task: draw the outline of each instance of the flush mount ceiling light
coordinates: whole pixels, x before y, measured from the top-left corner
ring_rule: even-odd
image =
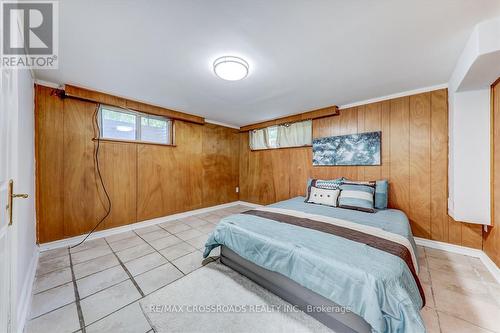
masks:
[[[215,60],[213,66],[214,72],[219,78],[230,81],[236,81],[244,79],[248,74],[249,70],[249,66],[247,62],[239,57],[229,56],[225,56],[219,58]]]

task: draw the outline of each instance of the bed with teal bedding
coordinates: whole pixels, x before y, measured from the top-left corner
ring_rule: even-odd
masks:
[[[370,325],[373,332],[426,332],[419,310],[424,306],[425,300],[417,275],[418,267],[415,257],[417,250],[406,215],[398,210],[388,209],[370,213],[305,203],[303,197],[297,197],[268,206],[264,210],[232,215],[222,219],[207,240],[204,256],[208,256],[212,249],[222,245],[246,260],[269,271],[278,273],[334,303],[345,307],[363,319]],[[359,239],[359,234],[370,238],[374,234],[387,236],[392,247],[389,252],[381,249],[380,245]],[[329,232],[331,228],[344,229],[348,227],[349,232],[342,236]],[[284,216],[290,218],[291,223],[280,220],[274,216]],[[326,229],[313,228],[306,223],[323,225]],[[400,248],[411,254],[404,257],[400,255]],[[357,239],[351,235],[358,233]]]

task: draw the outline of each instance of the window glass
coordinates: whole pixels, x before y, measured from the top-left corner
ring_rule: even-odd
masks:
[[[136,115],[120,112],[108,109],[103,108],[101,109],[102,115],[102,138],[109,138],[127,140],[137,140],[136,133]]]
[[[163,119],[159,119],[148,117],[141,117],[141,140],[144,141],[162,143],[168,143],[170,135],[169,132],[169,127],[168,125],[170,121]]]
[[[151,115],[139,112],[121,109],[113,107],[101,106],[100,111],[100,122],[101,138],[132,141],[168,144],[172,144],[172,121],[164,117]]]

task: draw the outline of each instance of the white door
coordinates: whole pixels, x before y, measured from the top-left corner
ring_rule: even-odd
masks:
[[[15,291],[14,282],[13,256],[15,241],[14,228],[9,225],[10,220],[9,197],[10,199],[9,187],[9,183],[13,175],[13,167],[12,161],[16,159],[13,139],[17,134],[15,131],[17,124],[17,92],[16,71],[9,69],[0,69],[0,90],[0,332],[12,332],[16,321],[14,307],[15,309],[15,297],[13,297]]]

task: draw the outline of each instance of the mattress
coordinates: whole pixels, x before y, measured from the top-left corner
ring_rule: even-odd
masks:
[[[213,248],[223,245],[244,259],[267,270],[281,274],[301,286],[310,290],[360,316],[370,325],[373,332],[421,332],[425,331],[419,309],[425,304],[419,289],[418,279],[400,257],[360,242],[324,232],[249,214],[235,214],[221,220],[207,241],[204,255],[207,256]],[[304,203],[302,196],[268,206],[286,211],[308,214],[356,224],[360,227],[375,229],[407,240],[408,246],[416,252],[416,247],[407,218],[403,212],[396,210],[382,210],[375,213],[369,213]]]

